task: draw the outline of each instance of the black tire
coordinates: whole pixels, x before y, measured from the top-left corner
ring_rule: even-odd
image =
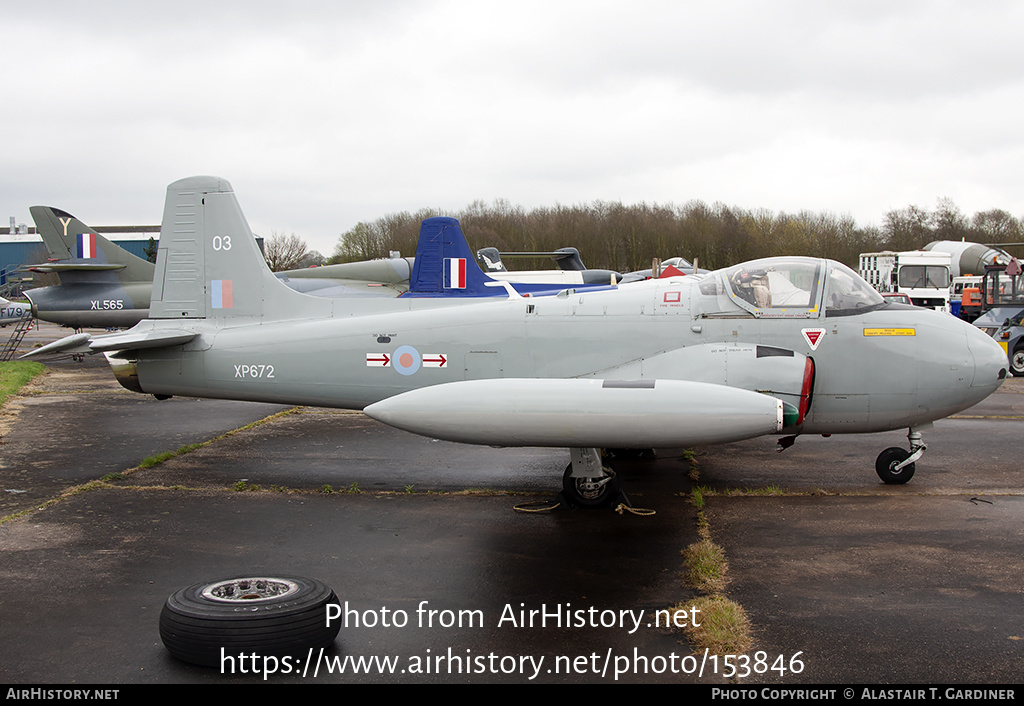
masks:
[[[307,649],[326,647],[334,641],[340,629],[340,620],[333,620],[329,627],[326,619],[327,603],[338,603],[337,596],[329,586],[317,580],[291,576],[249,576],[200,583],[179,590],[168,598],[160,615],[159,630],[164,645],[173,656],[185,662],[207,666],[220,666],[222,655],[231,656],[256,654],[260,656],[290,657],[294,664],[303,662]]]
[[[608,476],[600,478],[577,478],[572,476],[572,465],[570,462],[565,471],[563,477],[563,495],[570,504],[583,508],[600,508],[609,506],[619,497],[620,487],[618,476],[610,470]]]
[[[890,447],[881,452],[876,460],[876,472],[881,480],[887,484],[905,484],[912,478],[915,472],[915,464],[911,463],[896,471],[895,466],[902,462],[910,456],[910,452],[900,447]]]
[[[1016,348],[1010,356],[1009,359],[1009,367],[1012,374],[1016,377],[1024,377],[1024,346]]]

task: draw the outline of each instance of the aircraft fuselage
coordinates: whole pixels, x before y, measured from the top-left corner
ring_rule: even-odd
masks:
[[[794,397],[800,394],[805,355],[814,361],[813,400],[798,433],[874,432],[923,424],[972,406],[999,386],[1006,360],[998,346],[978,330],[946,314],[888,304],[863,313],[826,317],[820,304],[774,318],[762,318],[700,290],[697,277],[634,284],[617,290],[473,303],[444,300],[386,300],[372,304],[373,314],[361,302],[359,315],[241,325],[237,319],[223,329],[216,319],[166,322],[201,334],[183,348],[133,352],[139,390],[154,394],[187,395],[357,409],[419,387],[473,379],[532,378],[670,379],[703,380]],[[794,355],[774,354],[790,367],[772,369],[769,379],[755,373],[749,385],[740,381],[761,349],[789,350]]]
[[[114,275],[109,282],[69,282],[57,285],[27,290],[24,295],[31,301],[33,315],[43,320],[76,328],[99,327],[107,328],[118,327],[131,327],[148,317],[152,284],[148,282],[122,284]]]

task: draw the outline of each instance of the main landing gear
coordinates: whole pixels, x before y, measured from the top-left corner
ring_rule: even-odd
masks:
[[[891,447],[882,451],[876,459],[876,472],[881,480],[887,484],[905,484],[912,478],[915,472],[915,463],[923,454],[927,447],[923,442],[920,430],[932,426],[928,424],[920,427],[911,427],[908,431],[908,438],[910,446],[910,451],[897,447]]]
[[[563,496],[572,505],[585,508],[598,508],[610,506],[622,496],[618,477],[615,471],[603,464],[600,449],[591,448],[570,448],[571,460],[563,475]]]

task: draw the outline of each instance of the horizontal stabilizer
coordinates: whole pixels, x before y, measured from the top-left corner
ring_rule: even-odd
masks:
[[[115,263],[93,263],[71,262],[56,262],[51,263],[32,265],[26,267],[29,271],[44,273],[56,273],[74,271],[82,271],[89,272],[119,270],[125,269],[126,265]]]
[[[104,352],[120,350],[135,350],[168,347],[184,344],[194,339],[197,334],[193,332],[169,330],[163,329],[139,332],[132,330],[100,337],[93,340],[89,345],[90,349],[95,352]]]
[[[21,360],[53,353],[78,353],[89,352],[88,343],[92,338],[92,335],[87,333],[81,333],[68,336],[35,349],[21,356]]]
[[[87,333],[74,334],[36,349],[20,357],[27,358],[56,353],[93,353],[126,350],[135,350],[168,347],[187,343],[196,337],[197,333],[180,330],[163,330],[149,329],[137,330],[137,327],[125,332],[95,337]]]
[[[638,448],[671,447],[730,442],[776,433],[783,428],[783,401],[765,394],[714,384],[675,380],[513,379],[513,378],[452,382],[409,391],[370,405],[363,412],[379,421],[420,435],[457,442],[497,446],[604,447]]]

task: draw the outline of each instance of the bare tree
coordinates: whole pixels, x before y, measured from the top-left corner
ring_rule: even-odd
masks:
[[[986,243],[1008,242],[1020,240],[1024,228],[1019,220],[1003,209],[993,209],[983,212],[977,212],[972,219],[973,230],[977,233],[977,240]]]
[[[273,231],[270,237],[266,239],[264,248],[266,261],[271,270],[275,272],[297,268],[308,252],[308,247],[306,242],[294,233],[287,235]]]
[[[942,240],[961,240],[971,236],[968,219],[950,198],[941,196],[938,200],[936,209],[932,216],[932,221],[935,237]]]
[[[885,212],[882,225],[859,226],[852,216],[802,210],[795,213],[775,212],[766,208],[746,209],[717,202],[710,205],[700,201],[690,201],[681,206],[642,203],[630,205],[605,201],[527,209],[500,198],[491,203],[476,200],[461,211],[442,212],[434,209],[389,214],[370,222],[361,222],[341,236],[330,262],[346,262],[384,257],[397,250],[408,256],[415,252],[421,219],[439,214],[457,218],[472,249],[491,245],[503,251],[545,251],[569,245],[578,247],[588,267],[627,271],[648,266],[653,256],[699,258],[701,265],[712,270],[755,258],[783,255],[803,255],[833,258],[856,268],[859,253],[883,250],[912,250],[940,237],[997,242],[1019,241],[1024,235],[1023,221],[998,208],[976,214],[971,221],[949,198],[941,198],[934,213],[913,205]]]
[[[302,258],[296,266],[296,268],[300,268],[319,267],[324,265],[327,260],[318,250],[311,250]]]

